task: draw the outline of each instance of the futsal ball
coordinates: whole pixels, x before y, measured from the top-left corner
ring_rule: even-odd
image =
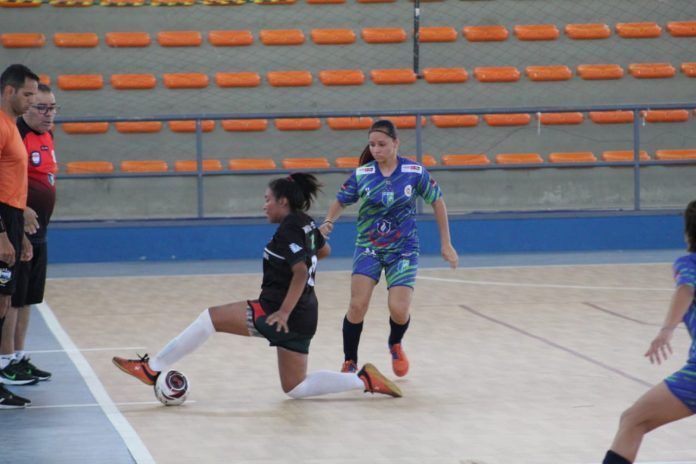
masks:
[[[175,370],[170,370],[165,373],[161,373],[158,377],[154,387],[155,396],[160,402],[167,406],[180,405],[184,403],[188,394],[189,383],[185,375]]]

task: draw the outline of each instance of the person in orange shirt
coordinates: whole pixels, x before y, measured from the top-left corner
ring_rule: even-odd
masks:
[[[26,207],[28,187],[28,156],[16,125],[16,119],[27,111],[34,102],[38,89],[38,76],[25,66],[20,64],[14,64],[5,69],[0,76],[0,317],[5,319],[4,325],[14,328],[16,324],[17,310],[10,308],[11,298],[15,288],[15,269],[17,260],[28,261],[32,256],[32,247],[24,232],[23,212]],[[0,384],[17,384],[16,375],[11,373],[4,375],[14,355],[14,344],[8,347],[0,337]],[[29,405],[30,401],[13,394],[0,385],[0,409],[23,407]],[[36,383],[36,378],[23,383]]]

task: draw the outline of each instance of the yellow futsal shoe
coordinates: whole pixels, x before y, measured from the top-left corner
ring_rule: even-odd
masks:
[[[359,377],[365,384],[365,392],[385,394],[394,397],[402,397],[402,393],[398,386],[384,376],[374,365],[367,362],[357,374]]]

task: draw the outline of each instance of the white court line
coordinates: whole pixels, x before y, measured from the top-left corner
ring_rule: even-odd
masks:
[[[96,374],[69,336],[62,327],[49,306],[44,302],[36,306],[48,327],[64,349],[84,380],[101,409],[122,438],[136,463],[141,464],[155,464],[154,459],[136,432],[120,412],[109,396]]]
[[[77,349],[76,352],[84,352],[107,351],[127,351],[135,350],[133,351],[145,350],[145,347],[107,347],[105,348],[87,348]],[[44,350],[26,351],[27,354],[50,353],[67,353],[71,351],[64,349],[55,349],[53,350]]]
[[[674,288],[659,288],[637,287],[620,287],[598,286],[569,285],[533,283],[504,282],[488,281],[481,281],[457,279],[452,279],[421,276],[416,279],[468,284],[474,285],[493,286],[527,287],[532,288],[550,288],[573,289],[598,290],[641,291],[666,291],[673,292]]]
[[[32,410],[37,409],[47,409],[70,408],[81,408],[98,407],[102,406],[98,403],[85,403],[83,404],[62,404],[54,405],[30,406],[26,409]],[[144,401],[140,402],[126,402],[114,403],[114,405],[119,406],[129,406],[152,405],[157,405],[164,406],[158,401]],[[190,400],[185,403],[190,404],[196,403],[196,400]]]

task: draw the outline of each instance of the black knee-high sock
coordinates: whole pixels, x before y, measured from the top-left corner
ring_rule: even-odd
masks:
[[[602,464],[632,464],[631,462],[613,451],[609,450],[606,454]]]
[[[344,317],[343,324],[343,346],[345,359],[346,361],[351,360],[357,363],[358,357],[358,347],[363,326],[363,322],[355,324],[348,321],[347,317]]]
[[[403,337],[409,326],[410,322],[410,317],[406,323],[402,325],[398,324],[390,317],[389,321],[390,325],[390,333],[388,342],[390,346],[400,343]]]

